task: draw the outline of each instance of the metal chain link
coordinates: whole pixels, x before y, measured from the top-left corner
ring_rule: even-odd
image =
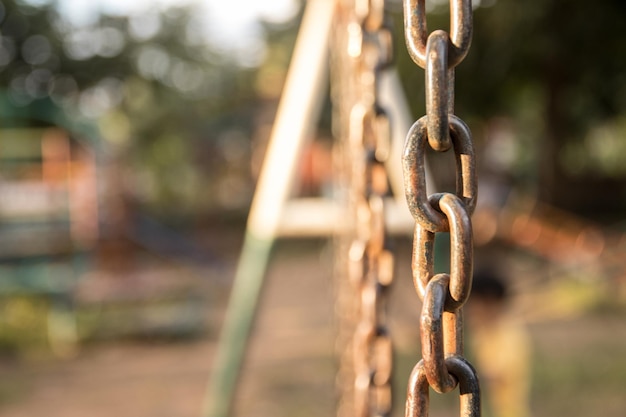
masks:
[[[480,416],[480,397],[478,380],[475,370],[463,356],[463,321],[462,308],[471,292],[473,253],[471,215],[476,204],[477,186],[473,145],[470,131],[466,124],[454,114],[454,67],[463,60],[470,46],[472,31],[472,11],[471,0],[450,0],[450,33],[440,30],[427,33],[425,0],[404,0],[405,39],[410,55],[417,65],[425,69],[426,115],[417,121],[408,132],[403,155],[403,164],[405,191],[409,209],[416,221],[412,264],[414,285],[419,296],[423,301],[420,329],[422,350],[422,359],[414,368],[409,381],[405,417],[428,417],[429,387],[439,393],[447,393],[460,386],[461,417]],[[426,142],[435,151],[444,152],[453,147],[456,161],[456,193],[427,195],[425,179],[425,162]],[[451,258],[450,274],[434,274],[434,249],[435,233],[450,232]]]
[[[350,5],[346,3],[347,17],[345,38],[350,78],[347,82],[352,88],[346,123],[344,148],[349,157],[347,162],[351,212],[355,220],[348,252],[348,277],[357,300],[354,310],[356,321],[349,346],[352,378],[349,403],[350,411],[346,411],[346,404],[340,404],[339,415],[349,415],[361,417],[378,416],[390,416],[392,407],[391,384],[393,361],[392,344],[386,322],[386,296],[394,275],[394,257],[389,248],[389,241],[385,226],[385,196],[390,192],[385,164],[390,151],[390,121],[378,98],[380,73],[391,65],[393,59],[392,34],[386,18],[384,0],[353,0]],[[346,383],[347,366],[343,365],[342,378]]]

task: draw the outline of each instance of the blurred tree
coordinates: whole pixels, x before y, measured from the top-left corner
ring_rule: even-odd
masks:
[[[254,97],[253,70],[240,68],[234,58],[214,51],[203,36],[198,19],[198,11],[191,6],[177,7],[161,10],[156,8],[139,15],[123,16],[100,15],[93,24],[77,26],[61,15],[53,2],[37,2],[37,7],[20,0],[1,0],[0,6],[0,91],[19,116],[29,115],[29,107],[51,102],[74,118],[88,119],[97,125],[108,149],[113,150],[135,173],[127,185],[136,197],[158,214],[184,215],[213,208],[217,205],[212,188],[224,172],[218,139],[221,132],[236,124],[243,135],[249,135],[249,115]],[[20,123],[3,119],[3,125]],[[32,120],[28,123],[46,123]]]

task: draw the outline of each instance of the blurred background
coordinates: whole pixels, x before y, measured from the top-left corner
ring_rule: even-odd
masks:
[[[199,416],[251,202],[302,15],[302,0],[243,1],[0,0],[0,416]],[[474,0],[474,38],[468,58],[457,69],[456,112],[472,129],[478,154],[480,203],[474,218],[477,269],[495,271],[507,287],[507,311],[528,336],[528,404],[532,415],[622,416],[626,407],[626,258],[626,33],[622,30],[626,9],[624,1],[545,0],[531,4],[512,0]],[[266,279],[267,283],[235,406],[235,416],[332,415],[335,407],[333,341],[333,250],[326,238],[285,238],[278,241]],[[391,297],[391,325],[396,342],[396,415],[402,415],[406,380],[419,355],[419,302],[410,279],[411,232],[395,237],[398,275]],[[327,97],[317,129],[303,153],[294,196],[324,196],[332,179],[331,105]],[[424,72],[412,63],[404,47],[401,1],[387,5],[395,26],[396,64],[414,119],[424,114]],[[441,189],[454,182],[449,160],[430,155],[432,173]],[[429,1],[429,28],[448,28],[447,1]],[[434,416],[458,414],[453,395],[433,396]]]

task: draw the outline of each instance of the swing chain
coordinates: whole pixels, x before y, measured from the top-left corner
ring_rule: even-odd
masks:
[[[480,400],[478,380],[474,368],[463,358],[463,321],[462,308],[471,291],[473,254],[471,216],[475,206],[477,193],[474,150],[470,131],[466,124],[454,114],[454,69],[466,56],[471,42],[472,28],[472,11],[471,0],[450,0],[450,34],[442,30],[427,32],[425,0],[404,0],[405,39],[410,55],[417,65],[425,69],[426,115],[417,121],[408,132],[403,155],[403,168],[406,196],[409,209],[416,222],[414,234],[412,270],[415,289],[423,302],[420,324],[422,359],[414,368],[408,385],[405,417],[424,417],[428,415],[429,386],[439,393],[448,393],[460,384],[461,416],[480,416]],[[425,176],[426,143],[435,151],[444,152],[453,147],[456,163],[456,192],[427,195]],[[450,232],[451,261],[450,274],[434,274],[434,249],[435,233]]]
[[[391,382],[393,358],[392,345],[386,322],[386,296],[394,274],[394,258],[388,247],[388,239],[385,228],[385,205],[384,198],[389,192],[385,162],[388,158],[390,145],[390,124],[387,114],[378,102],[378,94],[380,73],[392,63],[392,34],[385,15],[384,0],[355,0],[351,20],[348,25],[348,52],[355,70],[355,99],[348,117],[347,144],[350,160],[351,201],[356,222],[348,256],[349,266],[348,275],[357,292],[357,321],[352,340],[352,361],[354,374],[352,406],[354,415],[360,417],[378,416],[383,417],[391,415]]]

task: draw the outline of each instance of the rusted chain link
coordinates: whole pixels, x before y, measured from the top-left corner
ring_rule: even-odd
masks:
[[[423,300],[420,324],[422,359],[414,368],[408,386],[405,413],[406,417],[423,417],[428,415],[429,387],[439,393],[448,393],[460,385],[461,405],[461,417],[480,416],[480,400],[478,380],[475,370],[463,357],[463,319],[462,308],[471,293],[473,262],[472,228],[470,217],[476,203],[477,185],[473,144],[470,131],[466,124],[454,114],[454,67],[460,63],[468,52],[472,31],[471,0],[450,0],[451,34],[441,30],[427,34],[425,0],[404,0],[405,39],[412,59],[425,70],[426,102],[426,115],[417,121],[408,132],[403,155],[403,164],[405,191],[409,209],[416,221],[412,264],[414,284],[419,297]],[[456,193],[427,195],[425,176],[425,164],[426,142],[434,151],[443,152],[453,148],[456,162]],[[434,275],[434,249],[435,233],[450,232],[451,258],[450,273]]]
[[[479,383],[475,370],[467,360],[460,356],[451,356],[445,359],[446,367],[449,373],[453,375],[459,382],[460,400],[460,416],[465,417],[479,417],[481,414],[480,392]],[[414,368],[410,376],[407,394],[406,410],[405,416],[428,416],[429,398],[429,383],[426,376],[424,362],[422,359]]]
[[[428,115],[419,119],[411,128],[408,133],[403,155],[403,167],[405,191],[409,209],[418,224],[422,225],[427,229],[434,232],[444,232],[450,228],[444,215],[429,203],[426,187],[425,170],[425,163],[426,145],[428,137]],[[475,159],[471,133],[466,124],[460,119],[454,115],[449,115],[449,126],[455,155],[456,167],[456,195],[462,199],[469,215],[473,212],[476,204],[477,192],[477,181],[475,171]]]
[[[350,110],[345,117],[346,123],[344,148],[349,157],[347,161],[351,211],[355,220],[348,252],[348,276],[357,298],[355,327],[349,347],[353,380],[351,390],[346,390],[351,396],[349,411],[341,410],[345,408],[340,404],[339,416],[390,416],[392,403],[391,384],[393,361],[392,345],[386,322],[386,297],[394,276],[394,258],[389,248],[389,241],[385,228],[385,196],[390,192],[385,164],[390,152],[390,124],[386,111],[379,105],[378,94],[380,73],[391,65],[393,59],[392,34],[385,15],[384,0],[353,0],[349,5],[345,35],[347,55],[351,58],[347,63],[351,69],[349,79],[345,81],[348,86],[353,86],[348,103]],[[342,365],[341,377],[345,382],[348,366]]]
[[[444,213],[450,227],[451,255],[449,294],[446,306],[447,311],[454,311],[463,305],[469,296],[471,288],[473,259],[473,247],[471,222],[465,207],[460,199],[453,194],[446,193],[432,195],[428,202]],[[434,254],[434,244],[435,234],[417,223],[415,229],[413,255],[413,277],[415,286],[419,295],[423,300],[426,287],[433,276]]]
[[[452,68],[459,64],[465,57],[470,47],[473,29],[472,9],[471,0],[450,0],[450,36],[448,68]],[[405,37],[408,51],[414,62],[422,68],[425,68],[427,59],[426,56],[428,33],[426,18],[426,0],[404,0],[404,17]]]

